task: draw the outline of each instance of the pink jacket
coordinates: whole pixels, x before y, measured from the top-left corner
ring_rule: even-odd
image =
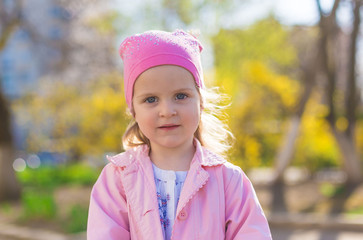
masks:
[[[215,240],[230,239],[257,240],[272,239],[268,224],[251,183],[241,169],[204,148],[197,142],[197,148],[180,196],[173,228],[172,239],[185,239],[192,240],[196,239]],[[148,155],[148,146],[142,146],[108,158],[111,162],[103,170],[92,191],[89,212],[87,236],[87,240],[121,240],[126,239],[139,240],[148,239],[163,240],[152,165]]]

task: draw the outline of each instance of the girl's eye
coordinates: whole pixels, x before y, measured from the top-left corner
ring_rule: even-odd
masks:
[[[156,97],[149,97],[145,99],[145,102],[149,103],[153,103],[156,102]]]
[[[182,93],[180,93],[176,95],[176,99],[179,100],[181,100],[187,98],[187,95]]]

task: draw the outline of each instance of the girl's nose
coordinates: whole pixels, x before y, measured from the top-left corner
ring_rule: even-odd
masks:
[[[161,104],[160,105],[159,117],[163,117],[168,118],[176,115],[177,113],[175,108],[173,104],[168,102],[165,102]]]

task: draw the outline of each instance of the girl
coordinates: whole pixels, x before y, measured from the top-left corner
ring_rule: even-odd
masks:
[[[202,46],[195,37],[183,31],[179,30],[174,32],[150,31],[129,37],[121,44],[120,55],[124,62],[124,88],[126,100],[133,119],[122,139],[126,152],[107,158],[111,161],[103,170],[92,190],[89,212],[87,236],[88,240],[123,239],[168,239],[203,239],[207,240],[238,239],[258,240],[271,239],[269,227],[250,181],[239,167],[233,165],[217,154],[225,152],[228,147],[226,140],[229,133],[220,120],[213,115],[211,104],[207,101],[200,58]]]

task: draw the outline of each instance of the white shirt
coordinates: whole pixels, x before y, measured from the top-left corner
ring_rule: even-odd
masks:
[[[164,240],[169,240],[171,237],[175,216],[180,195],[185,180],[188,172],[186,171],[178,171],[164,170],[157,167],[153,163],[154,178],[156,186],[158,204],[161,224],[164,237]]]

